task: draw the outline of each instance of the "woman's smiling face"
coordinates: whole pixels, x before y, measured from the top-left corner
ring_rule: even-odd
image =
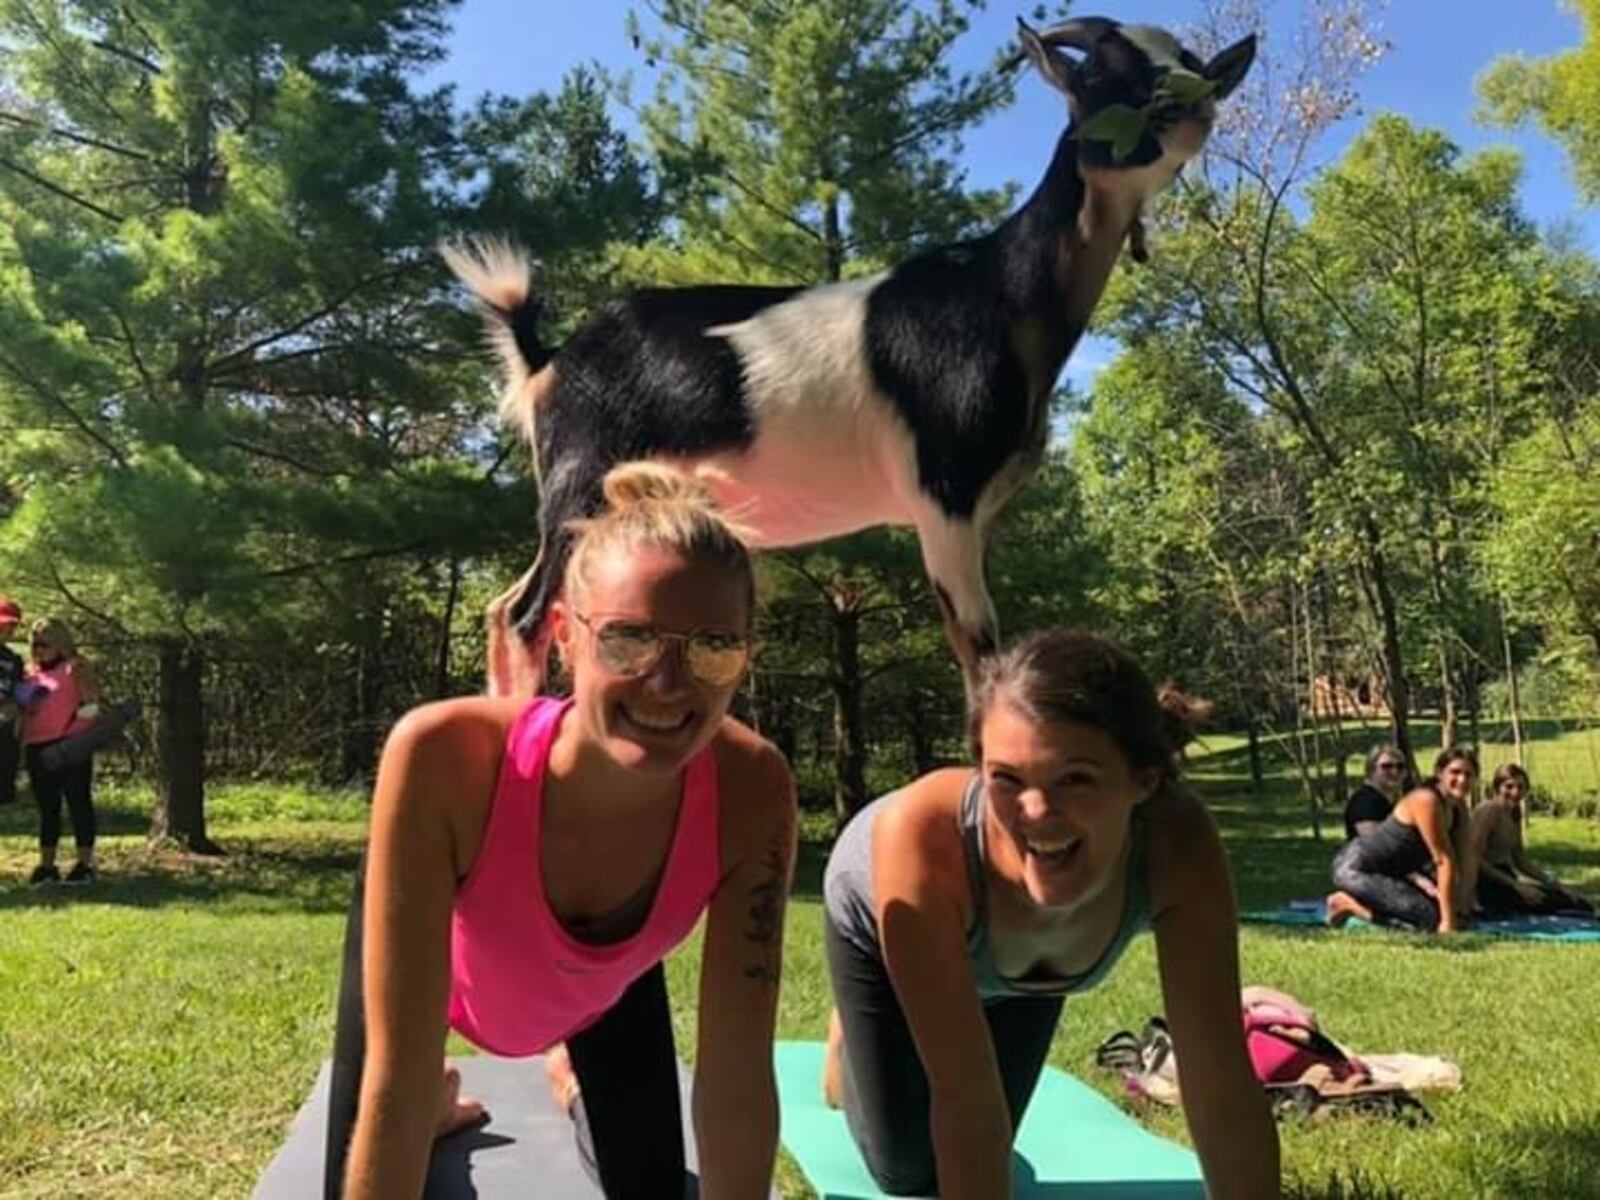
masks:
[[[1036,722],[1024,717],[1001,696],[997,697],[981,723],[982,768],[991,812],[1005,838],[1010,856],[1020,864],[1020,882],[1033,902],[1044,907],[1069,907],[1094,896],[1110,881],[1123,858],[1133,809],[1154,790],[1159,776],[1155,769],[1134,770],[1122,749],[1103,729],[1076,721]]]
[[[1476,774],[1476,770],[1472,762],[1464,758],[1454,758],[1443,766],[1438,773],[1438,786],[1444,794],[1455,800],[1464,801],[1469,798]]]
[[[691,670],[685,636],[699,632],[735,639],[747,637],[750,621],[746,579],[719,563],[689,560],[675,551],[643,546],[630,553],[617,550],[595,558],[581,594],[558,603],[554,610],[556,635],[573,678],[574,712],[585,734],[621,766],[666,772],[679,771],[714,735],[744,674],[722,682],[709,682]],[[609,625],[624,628],[633,636],[663,633],[661,653],[638,674],[623,674],[607,666],[599,643]]]

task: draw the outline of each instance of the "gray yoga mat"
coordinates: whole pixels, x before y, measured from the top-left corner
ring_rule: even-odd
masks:
[[[542,1058],[504,1059],[487,1056],[463,1056],[449,1060],[462,1071],[462,1093],[483,1100],[490,1113],[487,1124],[455,1134],[435,1144],[425,1192],[426,1200],[456,1200],[540,1197],[552,1200],[604,1200],[580,1164],[570,1119],[558,1109],[549,1095]],[[322,1064],[311,1094],[292,1122],[285,1143],[263,1173],[252,1196],[254,1200],[316,1200],[322,1193],[329,1064]],[[689,1125],[689,1073],[679,1064],[688,1166],[692,1174],[697,1170],[695,1143]],[[686,1198],[698,1195],[695,1178],[686,1181]]]

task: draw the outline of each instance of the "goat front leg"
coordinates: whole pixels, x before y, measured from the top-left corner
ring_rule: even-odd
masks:
[[[948,640],[961,666],[969,701],[975,693],[981,659],[998,647],[998,621],[984,574],[984,532],[970,519],[953,518],[935,509],[916,521],[924,564],[941,611]]]

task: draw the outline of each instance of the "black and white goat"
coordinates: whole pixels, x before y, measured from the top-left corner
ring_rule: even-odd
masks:
[[[1019,20],[1020,52],[1067,99],[1070,118],[1045,177],[1023,207],[987,236],[927,250],[875,278],[805,288],[710,286],[638,290],[609,303],[556,350],[541,343],[526,258],[502,244],[446,248],[450,266],[483,304],[508,375],[502,410],[532,441],[540,489],[540,552],[532,568],[490,608],[490,689],[499,694],[540,688],[547,650],[546,615],[561,583],[570,543],[564,525],[597,505],[601,478],[612,464],[646,456],[694,468],[760,546],[799,546],[879,524],[914,525],[949,638],[969,682],[980,656],[997,643],[997,620],[984,575],[985,533],[1008,498],[1036,470],[1047,441],[1049,399],[1060,372],[1089,320],[1124,243],[1143,259],[1142,207],[1204,145],[1220,100],[1238,85],[1254,58],[1250,36],[1203,63],[1164,30],[1082,17],[1037,33]],[[1093,133],[1110,122],[1115,138]]]

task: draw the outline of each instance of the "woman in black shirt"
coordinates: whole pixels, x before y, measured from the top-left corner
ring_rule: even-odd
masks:
[[[1406,760],[1398,749],[1390,744],[1374,746],[1367,757],[1365,782],[1349,797],[1344,814],[1344,826],[1347,840],[1372,832],[1390,814],[1395,801],[1402,792],[1405,780]]]

